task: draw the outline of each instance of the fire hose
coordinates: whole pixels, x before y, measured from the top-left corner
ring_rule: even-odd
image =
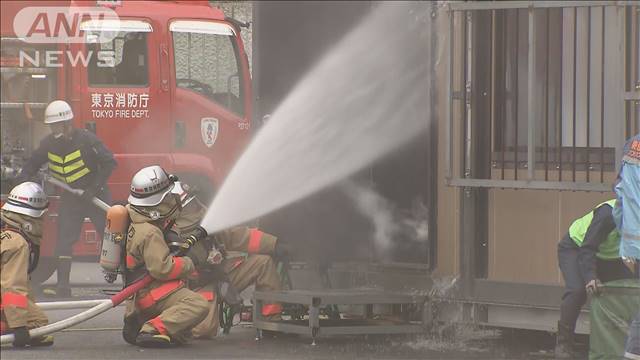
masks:
[[[54,309],[67,309],[76,308],[82,303],[82,305],[95,305],[90,309],[68,318],[42,327],[30,330],[29,334],[31,338],[35,338],[40,337],[54,333],[88,320],[109,310],[117,306],[143,288],[150,284],[155,279],[147,273],[144,277],[135,282],[107,300],[92,300],[76,302],[72,301],[51,303],[45,305],[45,308]],[[49,176],[44,178],[54,185],[79,196],[83,194],[82,190],[70,188],[67,184]],[[186,247],[179,249],[175,252],[185,251],[200,239],[196,236],[190,236],[185,242]],[[111,207],[100,199],[95,197],[91,200],[95,205],[107,212]],[[14,333],[0,336],[0,345],[12,343],[15,339]],[[206,237],[206,233],[203,229],[204,234],[199,234]]]
[[[91,308],[101,304],[105,302],[110,302],[110,299],[99,299],[95,300],[89,300],[67,301],[53,301],[41,302],[35,303],[39,308],[44,311],[53,310],[63,310],[78,309]]]
[[[78,196],[81,196],[84,192],[83,190],[71,188],[70,186],[63,182],[49,175],[45,175],[45,180],[54,185],[62,189]],[[93,197],[91,200],[97,207],[105,211],[105,212],[109,210],[110,206],[108,204],[96,197]]]
[[[109,299],[99,300],[54,302],[42,304],[43,310],[50,309],[71,309],[76,308],[80,305],[87,305],[92,306],[90,309],[68,318],[42,327],[30,330],[29,334],[31,338],[35,338],[40,337],[54,333],[88,320],[105,312],[119,305],[125,300],[152,282],[153,278],[148,273],[145,277],[125,288]],[[56,179],[50,176],[45,176],[45,180],[54,185],[79,197],[85,192],[79,189],[74,189],[63,182]],[[95,205],[106,212],[110,209],[110,206],[96,197],[91,200]],[[0,345],[12,343],[15,339],[14,334],[0,335]]]
[[[143,278],[127,287],[109,299],[90,309],[66,319],[38,328],[30,330],[29,334],[31,338],[35,338],[40,337],[54,333],[88,320],[109,310],[117,306],[125,300],[133,295],[140,290],[148,285],[153,281],[153,277],[148,274]],[[13,342],[15,338],[13,334],[9,334],[0,336],[0,345],[8,344]]]

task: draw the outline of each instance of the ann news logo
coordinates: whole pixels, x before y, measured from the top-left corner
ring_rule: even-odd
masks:
[[[118,35],[120,23],[118,16],[112,9],[104,7],[82,7],[78,6],[64,7],[26,7],[20,10],[16,15],[13,22],[13,26],[16,36],[26,43],[37,44],[67,44],[90,43],[105,43],[113,41]],[[110,67],[115,65],[115,53],[111,51],[95,51],[89,48],[86,53],[68,50],[37,50],[28,52],[20,50],[19,59],[21,67],[29,66],[62,67],[66,59],[73,66],[80,64],[87,66],[94,56],[99,67]]]

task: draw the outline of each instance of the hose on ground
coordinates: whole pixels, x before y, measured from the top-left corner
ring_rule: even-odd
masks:
[[[55,323],[38,328],[29,330],[29,334],[31,338],[36,338],[54,333],[86,321],[115,307],[134,294],[152,282],[154,280],[148,273],[145,277],[125,288],[115,295],[111,297],[109,301],[105,301],[85,311],[66,319],[61,320]],[[13,343],[14,339],[14,334],[0,335],[0,345]]]

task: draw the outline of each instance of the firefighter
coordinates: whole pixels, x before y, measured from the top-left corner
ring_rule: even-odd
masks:
[[[205,320],[192,329],[194,338],[212,338],[217,335],[219,326],[219,307],[215,305],[223,299],[216,299],[216,290],[220,280],[229,280],[229,292],[236,294],[251,285],[255,285],[256,290],[268,291],[273,290],[280,290],[282,286],[274,258],[281,260],[287,259],[289,253],[285,244],[280,241],[274,236],[255,229],[240,226],[219,232],[196,244],[190,252],[193,256],[199,258],[198,274],[191,279],[190,285],[209,301],[209,311]],[[206,208],[199,200],[189,193],[188,185],[177,182],[174,192],[180,195],[183,205],[183,209],[175,225],[182,238],[192,233],[199,225],[206,212]],[[279,304],[263,304],[261,315],[271,320],[279,320],[282,309]],[[222,275],[212,269],[211,263],[217,254],[220,250],[225,256],[221,264]],[[224,299],[234,301],[235,296],[231,295]]]
[[[635,134],[625,145],[623,153],[622,165],[614,189],[616,193],[618,200],[614,209],[614,218],[621,234],[620,255],[631,264],[636,264],[640,259],[640,134]],[[629,326],[629,334],[626,342],[624,359],[640,359],[640,309]],[[639,272],[636,276],[640,276]]]
[[[46,107],[44,123],[50,126],[51,134],[44,138],[23,168],[20,180],[32,180],[43,164],[47,163],[50,175],[76,189],[84,190],[82,197],[66,192],[62,193],[60,203],[55,254],[57,258],[57,287],[55,291],[56,295],[62,297],[71,297],[69,282],[71,267],[72,245],[76,241],[85,217],[89,217],[94,225],[99,237],[102,238],[105,225],[105,212],[97,207],[90,201],[95,196],[110,204],[111,197],[106,183],[116,165],[113,155],[95,135],[87,130],[74,128],[72,120],[74,116],[69,104],[61,100],[55,100]]]
[[[27,345],[32,346],[49,346],[53,344],[53,336],[46,336],[31,339],[29,335],[29,329],[37,328],[48,324],[47,316],[43,312],[35,303],[30,291],[28,281],[29,273],[33,271],[37,265],[40,241],[42,236],[43,221],[42,217],[48,206],[47,196],[38,184],[30,182],[25,182],[12,189],[6,203],[2,206],[1,215],[2,228],[0,233],[1,263],[0,279],[1,287],[0,307],[1,311],[0,330],[2,334],[13,333],[15,337],[14,346],[23,347]]]
[[[156,280],[147,287],[139,291],[128,304],[125,314],[125,326],[122,333],[126,341],[144,347],[168,347],[185,343],[190,336],[191,329],[205,318],[208,308],[207,301],[200,295],[185,287],[185,278],[195,270],[194,261],[189,255],[182,257],[172,255],[166,242],[165,233],[172,225],[175,218],[180,212],[181,204],[178,197],[170,191],[174,188],[174,182],[160,166],[150,166],[140,170],[133,176],[127,208],[131,221],[127,234],[125,258],[126,267],[125,284],[128,285],[148,272]],[[198,227],[197,231],[199,237],[206,237],[206,231]],[[143,322],[139,333],[137,328]]]
[[[558,244],[558,262],[566,287],[561,303],[555,354],[557,358],[574,358],[573,341],[576,324],[581,308],[585,303],[588,295],[597,294],[602,283],[615,280],[631,278],[633,274],[625,265],[619,255],[620,241],[620,235],[616,228],[612,212],[616,199],[597,205],[593,210],[573,222],[568,232]]]

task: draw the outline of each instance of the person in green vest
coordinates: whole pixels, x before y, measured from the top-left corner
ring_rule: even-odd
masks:
[[[555,351],[556,358],[572,358],[576,356],[573,350],[573,341],[576,324],[580,311],[587,299],[587,295],[594,295],[598,293],[600,285],[604,282],[634,277],[632,273],[625,265],[619,255],[620,241],[620,235],[617,231],[612,212],[616,199],[598,205],[591,211],[573,222],[568,232],[558,244],[558,263],[565,282],[566,288],[561,303],[556,346]]]

